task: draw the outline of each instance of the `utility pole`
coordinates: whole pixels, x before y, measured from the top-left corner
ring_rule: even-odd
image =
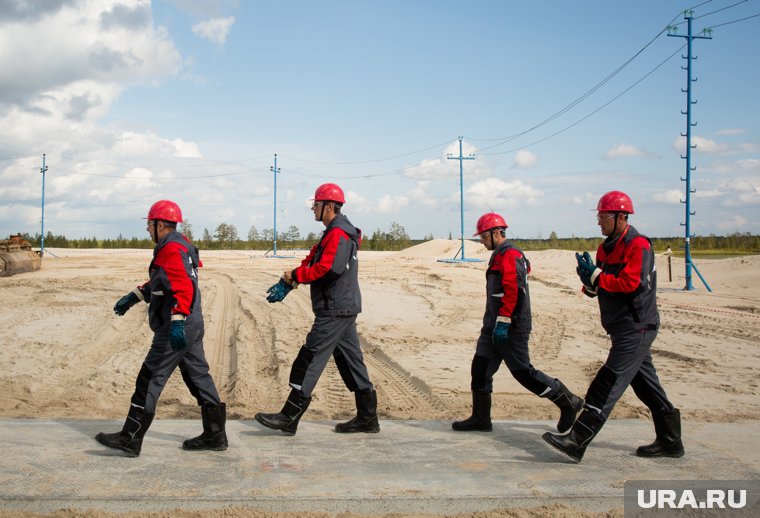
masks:
[[[478,259],[465,259],[464,232],[464,207],[463,184],[463,160],[474,160],[474,155],[463,156],[463,137],[459,135],[459,155],[455,156],[448,154],[447,159],[452,160],[459,160],[460,180],[460,214],[461,258],[455,258],[448,260],[438,260],[441,262],[478,262]]]
[[[44,244],[45,234],[44,225],[45,203],[45,174],[48,169],[46,165],[46,156],[47,155],[43,154],[42,166],[40,170],[42,177],[42,202],[41,207],[42,211],[41,224],[41,233],[40,254],[41,259],[44,254]]]
[[[274,177],[274,211],[273,244],[273,254],[276,258],[277,254],[277,176],[280,170],[277,166],[277,154],[274,154],[274,166],[269,168],[271,172],[272,170]]]
[[[684,290],[694,290],[692,279],[692,268],[694,269],[708,291],[712,291],[692,260],[690,240],[692,236],[690,228],[690,217],[696,214],[691,208],[691,195],[697,191],[691,189],[691,172],[697,169],[691,166],[691,150],[697,146],[691,144],[691,127],[696,126],[696,122],[692,123],[692,104],[697,104],[696,100],[692,101],[692,95],[691,82],[697,82],[696,78],[692,79],[692,61],[698,58],[692,55],[692,43],[694,39],[713,39],[709,35],[710,29],[705,30],[706,36],[692,35],[692,28],[693,10],[684,10],[684,17],[687,22],[688,31],[687,35],[678,35],[674,26],[668,27],[668,36],[686,38],[687,42],[687,55],[681,57],[687,61],[687,67],[680,67],[687,72],[687,89],[680,89],[687,95],[687,110],[680,112],[687,117],[686,132],[680,135],[686,138],[686,155],[680,157],[686,161],[686,176],[680,179],[686,183],[685,190],[685,200],[680,200],[685,206],[685,223],[680,224],[685,227],[685,285]]]

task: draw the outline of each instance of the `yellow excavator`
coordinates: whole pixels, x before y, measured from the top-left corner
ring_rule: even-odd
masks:
[[[36,271],[40,269],[41,265],[41,257],[37,252],[33,251],[30,243],[22,238],[21,234],[11,235],[9,239],[5,240],[0,240],[0,277],[11,276],[20,273]]]

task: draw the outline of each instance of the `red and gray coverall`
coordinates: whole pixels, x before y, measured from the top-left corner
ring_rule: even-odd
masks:
[[[310,397],[331,355],[333,356],[341,376],[347,388],[352,392],[373,389],[364,361],[356,328],[356,319],[361,310],[361,296],[358,281],[358,251],[361,241],[361,231],[353,226],[344,215],[338,214],[326,227],[319,242],[314,245],[299,267],[292,271],[292,277],[298,284],[310,284],[312,308],[315,315],[314,323],[292,366],[289,383],[294,389],[299,390],[304,397]]]
[[[528,390],[539,396],[545,396],[559,387],[559,383],[541,371],[534,368],[530,361],[528,344],[531,327],[531,317],[530,298],[527,278],[530,271],[530,263],[522,252],[505,239],[492,253],[486,273],[486,308],[480,333],[471,367],[471,391],[476,392],[492,392],[493,376],[503,360],[514,378]],[[492,341],[492,334],[498,317],[506,317],[511,319],[508,336],[508,341],[506,347],[497,347]]]
[[[660,322],[656,301],[656,272],[654,252],[649,238],[638,233],[630,224],[620,236],[607,238],[598,248],[595,265],[602,270],[597,279],[597,292],[602,324],[611,339],[612,344],[608,357],[589,387],[585,402],[586,409],[594,410],[606,420],[629,384],[639,399],[650,409],[653,415],[673,410],[673,406],[669,401],[661,385],[652,361],[650,348],[657,334]],[[584,287],[583,292],[590,296],[596,296]]]
[[[201,407],[205,404],[220,405],[220,398],[209,371],[209,366],[204,354],[203,342],[204,324],[201,306],[201,296],[198,284],[198,268],[202,266],[197,248],[178,232],[172,232],[160,240],[154,248],[153,259],[149,267],[149,281],[137,288],[140,297],[149,304],[148,312],[149,324],[154,333],[151,346],[137,377],[135,391],[131,399],[131,404],[149,413],[155,413],[156,404],[165,385],[175,368],[179,366],[184,382]],[[185,334],[188,346],[180,351],[174,351],[169,343],[170,321],[173,314],[185,315]]]

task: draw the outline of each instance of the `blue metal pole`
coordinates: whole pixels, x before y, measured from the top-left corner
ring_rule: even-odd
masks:
[[[44,241],[45,237],[44,222],[45,198],[45,174],[47,170],[46,161],[46,156],[47,155],[43,154],[42,166],[40,171],[42,175],[42,202],[41,207],[42,211],[41,224],[41,236],[40,253],[40,257],[43,257],[44,253]]]
[[[462,141],[463,137],[460,136],[458,140],[459,140],[459,153],[460,175],[460,215],[461,249],[461,258],[464,262],[465,257],[464,234],[464,209],[463,186],[463,156]]]
[[[696,270],[698,274],[708,291],[712,291],[693,263],[691,255],[691,245],[690,240],[692,236],[690,226],[690,217],[696,213],[691,210],[691,195],[696,191],[691,188],[691,172],[697,168],[691,167],[691,150],[697,146],[691,144],[692,127],[697,124],[692,122],[692,105],[697,102],[692,100],[692,90],[691,83],[697,80],[692,78],[692,61],[697,58],[692,55],[692,44],[694,39],[711,39],[709,35],[701,36],[694,36],[692,32],[693,11],[687,9],[683,14],[687,22],[687,35],[681,36],[676,34],[674,30],[671,34],[670,29],[676,29],[670,26],[668,36],[687,38],[687,56],[682,56],[687,62],[687,66],[681,68],[687,71],[687,84],[686,89],[681,91],[687,94],[687,110],[680,112],[687,117],[686,132],[680,134],[686,138],[686,154],[680,157],[686,161],[686,175],[680,179],[685,182],[685,199],[680,201],[685,204],[685,222],[681,224],[685,229],[685,290],[694,290],[692,269]]]
[[[277,166],[277,154],[274,154],[274,167],[270,169],[273,171],[274,177],[274,209],[273,244],[273,255],[276,256],[277,254],[277,228],[276,224],[277,216],[277,175],[278,171]]]
[[[691,202],[691,130],[692,126],[691,119],[691,107],[692,103],[691,96],[692,68],[692,16],[687,16],[688,27],[687,48],[687,110],[686,115],[687,119],[686,142],[686,170],[685,214],[685,290],[694,290],[692,281],[691,254],[690,239],[691,235],[690,230]]]

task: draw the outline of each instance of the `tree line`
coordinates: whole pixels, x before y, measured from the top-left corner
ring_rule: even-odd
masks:
[[[201,249],[216,250],[272,250],[274,230],[270,228],[260,230],[251,225],[245,239],[241,238],[235,225],[224,223],[217,226],[212,232],[205,228],[199,237],[194,235],[192,224],[188,220],[178,225],[178,231],[185,235]],[[82,238],[70,239],[63,235],[56,235],[49,231],[45,235],[45,247],[56,248],[92,248],[115,249],[123,248],[152,249],[154,244],[150,238],[125,237],[121,235],[114,239]],[[374,250],[397,251],[427,240],[412,240],[402,225],[393,221],[388,230],[384,231],[378,228],[371,234],[363,234],[362,250]],[[322,235],[311,232],[302,237],[297,226],[290,226],[287,230],[277,232],[277,249],[310,249]],[[41,244],[41,234],[31,235],[23,232],[24,239],[37,246]]]
[[[241,239],[234,225],[222,223],[212,232],[205,228],[199,238],[193,235],[192,224],[185,222],[177,228],[201,249],[220,250],[272,250],[274,233],[272,228],[259,230],[253,225],[249,230],[245,239]],[[692,253],[696,254],[708,252],[729,253],[760,253],[760,236],[747,233],[734,233],[723,236],[712,235],[692,237],[691,242]],[[155,244],[148,238],[126,238],[121,235],[114,239],[81,238],[71,239],[48,231],[45,237],[45,246],[55,248],[124,248],[151,249]],[[393,221],[387,231],[378,229],[363,236],[362,250],[397,251],[434,239],[431,233],[421,239],[412,239],[401,224]],[[514,245],[526,251],[556,249],[582,251],[596,249],[601,241],[599,237],[581,237],[559,238],[553,231],[548,239],[540,237],[531,239],[508,238]],[[278,232],[277,239],[278,250],[292,249],[297,250],[308,249],[316,243],[321,235],[310,231],[304,238],[296,226],[290,226],[285,232]],[[652,239],[655,251],[661,253],[670,248],[675,255],[683,254],[683,237],[659,237]],[[32,244],[39,246],[41,238],[39,232],[32,236],[24,232],[23,237]],[[448,239],[453,239],[450,233]]]

